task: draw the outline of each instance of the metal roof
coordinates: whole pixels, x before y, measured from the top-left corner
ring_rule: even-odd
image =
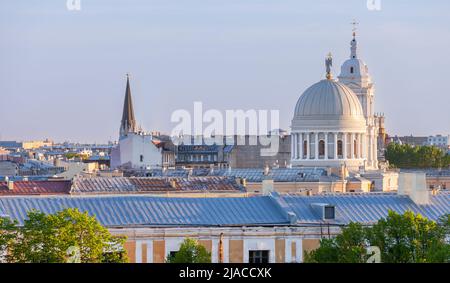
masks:
[[[27,212],[32,209],[36,209],[45,213],[54,213],[63,209],[71,207],[86,211],[91,215],[96,216],[103,226],[122,226],[145,225],[155,226],[164,225],[175,225],[202,226],[219,225],[230,226],[241,225],[239,226],[286,224],[288,221],[278,205],[269,197],[225,198],[172,198],[141,196],[108,196],[76,197],[72,196],[60,197],[6,197],[0,198],[0,215],[7,215],[17,220],[22,224]]]
[[[430,205],[416,205],[408,196],[398,195],[394,193],[352,193],[305,196],[293,195],[285,195],[281,197],[291,210],[297,215],[298,223],[321,222],[321,221],[311,208],[311,204],[316,203],[323,203],[330,204],[335,206],[335,222],[345,224],[351,222],[357,222],[370,224],[378,221],[378,220],[387,216],[389,209],[402,214],[409,210],[418,213],[431,220],[436,220],[441,216],[450,212],[450,192],[440,192],[435,196],[430,196]]]
[[[7,182],[0,182],[0,196],[5,195],[44,195],[65,194],[69,194],[71,187],[71,181],[58,180],[52,181],[42,181],[37,180],[33,181],[14,181],[12,190],[8,188]]]
[[[322,168],[275,168],[270,170],[269,176],[276,182],[316,182],[322,180],[326,175],[326,170]],[[210,169],[191,169],[192,176],[224,176],[236,178],[236,177],[245,178],[249,182],[262,182],[266,177],[263,169],[251,168],[235,169],[230,168],[226,169],[215,169],[211,171]],[[175,170],[166,170],[164,173],[160,170],[153,170],[152,173],[155,176],[189,176],[189,170],[181,169],[177,169]]]
[[[71,193],[74,194],[98,194],[107,193],[111,194],[116,193],[136,193],[159,192],[214,192],[218,191],[223,192],[242,192],[246,190],[240,185],[236,183],[235,179],[226,177],[210,176],[205,177],[144,177],[78,177],[74,178]]]
[[[338,224],[346,224],[350,222],[357,222],[365,224],[371,224],[387,216],[389,210],[393,210],[399,213],[403,213],[408,210],[418,213],[432,220],[437,220],[440,216],[450,213],[450,192],[440,192],[434,196],[430,196],[430,205],[416,205],[409,197],[388,193],[354,193],[308,196],[274,194],[267,196],[224,198],[171,198],[142,195],[98,196],[16,196],[0,197],[0,215],[7,215],[23,224],[28,210],[36,209],[45,213],[54,213],[68,207],[77,208],[94,216],[105,226],[123,227],[139,225],[158,226],[166,225],[179,226],[210,226],[214,225],[231,226],[276,225],[301,225],[310,224],[315,225],[324,222],[311,206],[316,203],[334,204],[336,219],[328,222]]]

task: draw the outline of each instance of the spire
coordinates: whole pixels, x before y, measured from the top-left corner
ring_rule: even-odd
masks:
[[[357,47],[356,34],[357,26],[359,23],[354,20],[353,21],[351,24],[353,25],[352,32],[353,38],[351,42],[351,53],[350,58],[352,59],[356,59],[357,57]]]
[[[136,130],[136,122],[135,120],[133,107],[130,86],[129,79],[129,75],[127,72],[126,76],[127,80],[125,96],[124,100],[124,104],[122,117],[120,129],[120,137],[126,136],[128,133],[137,131]]]
[[[332,62],[332,56],[331,51],[327,56],[326,60],[325,58],[326,74],[326,78],[329,80],[333,79],[332,78],[331,70]]]

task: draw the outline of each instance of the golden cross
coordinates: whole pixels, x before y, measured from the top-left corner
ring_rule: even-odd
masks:
[[[355,38],[356,34],[357,26],[359,23],[354,19],[352,23],[351,23],[353,26],[352,30],[353,38]]]

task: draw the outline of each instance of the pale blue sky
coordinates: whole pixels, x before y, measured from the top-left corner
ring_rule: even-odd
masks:
[[[334,54],[334,74],[338,73],[340,64],[348,58],[352,19],[356,18],[359,23],[358,39],[361,58],[367,63],[376,87],[376,111],[385,113],[388,133],[425,135],[450,132],[450,95],[447,84],[450,73],[450,32],[450,1],[381,0],[381,11],[368,11],[365,0],[331,1],[267,0],[122,0],[81,0],[82,11],[76,12],[66,10],[66,0],[31,1],[1,0],[0,8],[0,139],[35,139],[48,137],[59,141],[102,142],[117,138],[125,85],[125,72],[131,72],[131,85],[137,119],[144,129],[170,132],[174,124],[170,123],[170,114],[177,109],[193,110],[193,101],[202,101],[206,109],[280,109],[281,128],[289,128],[295,104],[300,95],[307,87],[324,77],[324,56],[330,51]]]

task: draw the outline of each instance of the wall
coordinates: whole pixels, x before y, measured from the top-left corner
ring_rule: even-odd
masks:
[[[309,251],[318,247],[320,236],[320,229],[316,227],[233,227],[225,228],[221,227],[203,228],[194,228],[146,228],[124,229],[110,229],[112,234],[126,235],[128,238],[125,247],[131,262],[144,263],[163,263],[167,255],[172,251],[177,251],[183,240],[188,237],[197,239],[207,250],[211,252],[211,259],[213,263],[219,262],[219,244],[220,234],[223,233],[224,240],[223,245],[225,263],[235,263],[248,262],[249,250],[269,250],[269,259],[271,263],[303,262],[303,255],[305,250]],[[331,236],[335,235],[340,232],[337,228],[331,228]]]
[[[152,136],[146,135],[130,134],[119,141],[120,155],[120,163],[125,164],[129,163],[131,167],[136,169],[149,167],[153,168],[157,167],[161,168],[162,161],[162,157],[161,150],[156,147],[152,142]],[[143,161],[141,162],[140,158],[141,154],[143,157]],[[115,160],[114,163],[115,166]]]

